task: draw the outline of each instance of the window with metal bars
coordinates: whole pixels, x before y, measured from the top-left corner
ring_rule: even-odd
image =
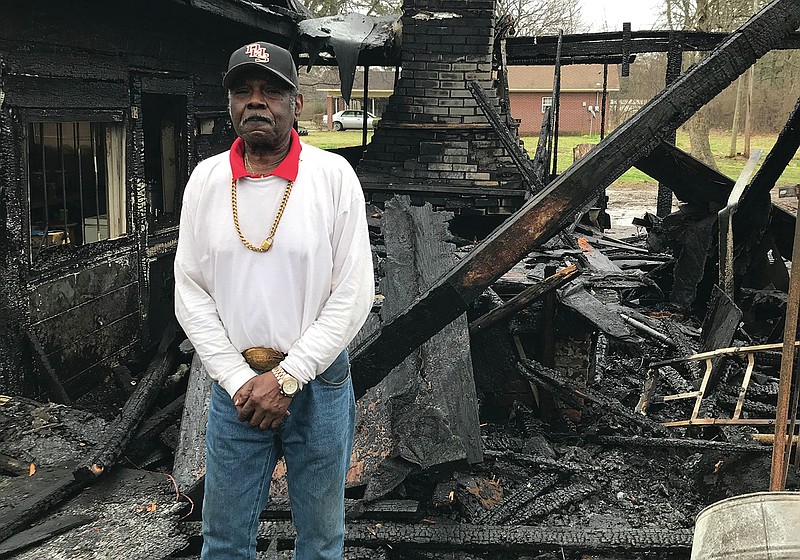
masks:
[[[43,248],[61,245],[81,245],[122,236],[126,231],[125,204],[125,131],[122,123],[66,122],[36,122],[29,124],[27,154],[28,165],[31,239],[31,252],[35,257]]]

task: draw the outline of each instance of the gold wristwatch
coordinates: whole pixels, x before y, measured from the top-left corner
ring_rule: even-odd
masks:
[[[280,365],[271,370],[276,379],[277,379],[281,394],[284,396],[291,397],[295,396],[300,387],[298,381],[293,377],[287,374]]]

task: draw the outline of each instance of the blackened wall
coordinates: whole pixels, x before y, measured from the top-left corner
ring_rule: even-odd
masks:
[[[144,137],[142,125],[142,94],[154,94],[185,97],[185,132],[180,138],[180,189],[197,161],[226,149],[232,138],[227,122],[227,101],[220,81],[230,52],[249,41],[264,40],[286,45],[292,26],[273,13],[266,25],[257,13],[249,24],[240,2],[230,17],[212,14],[177,3],[154,0],[131,3],[111,3],[10,0],[0,6],[0,156],[0,394],[39,395],[42,391],[23,334],[28,328],[39,338],[59,377],[71,394],[78,395],[104,376],[114,363],[122,362],[158,339],[163,324],[171,318],[171,264],[177,239],[177,223],[153,223],[149,220],[144,172]],[[56,245],[31,256],[26,149],[27,126],[29,122],[78,120],[122,122],[126,132],[126,200],[127,236],[79,246]],[[213,123],[203,135],[199,134],[200,123]]]

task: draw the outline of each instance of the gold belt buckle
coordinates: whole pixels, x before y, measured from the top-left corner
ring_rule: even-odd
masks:
[[[262,372],[268,371],[279,365],[281,361],[285,358],[285,354],[272,348],[258,347],[253,347],[241,352],[250,367],[257,371]]]

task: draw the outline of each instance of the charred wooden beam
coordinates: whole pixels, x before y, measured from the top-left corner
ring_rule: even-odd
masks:
[[[774,187],[782,174],[800,148],[800,97],[787,123],[779,134],[776,142],[742,196],[742,203],[747,204],[752,198],[768,192]]]
[[[726,348],[731,346],[736,332],[743,317],[743,313],[731,298],[721,290],[718,286],[714,286],[712,297],[713,301],[709,308],[707,316],[702,327],[702,345],[701,352],[706,352],[721,348]],[[713,361],[708,388],[712,388],[716,386],[727,362],[727,356],[722,356]]]
[[[527,508],[532,501],[558,482],[560,477],[556,474],[550,473],[538,473],[526,482],[516,491],[506,497],[492,509],[486,511],[476,519],[476,523],[487,525],[500,525],[504,524],[515,516],[522,510]]]
[[[782,255],[788,259],[792,254],[793,246],[795,217],[780,210],[773,204],[771,213],[767,208],[771,201],[769,194],[800,147],[800,97],[787,123],[778,136],[776,142],[742,196],[741,206],[747,208],[764,209],[760,212],[749,212],[735,220],[735,231],[738,239],[743,240],[742,249],[737,252],[737,262],[735,267],[737,271],[747,268],[750,263],[751,248],[756,247],[762,240],[765,231],[769,227]],[[792,227],[783,229],[784,222],[790,222]]]
[[[535,506],[525,510],[521,510],[511,518],[511,523],[515,525],[530,525],[533,520],[543,517],[553,512],[560,510],[573,503],[581,500],[597,492],[598,488],[589,484],[577,483],[565,488],[558,488],[551,492],[543,496],[537,500]]]
[[[584,472],[596,472],[602,469],[591,465],[574,462],[570,462],[537,455],[533,455],[509,450],[492,450],[490,451],[484,451],[484,455],[489,458],[499,458],[538,469],[543,471],[570,474]]]
[[[552,132],[551,106],[546,108],[543,114],[542,123],[536,149],[533,160],[533,169],[539,182],[545,185],[550,182],[550,174],[549,163],[550,159],[548,142]]]
[[[473,80],[467,80],[466,86],[481,109],[519,171],[524,185],[529,192],[536,192],[544,188],[544,184],[538,178],[529,159],[520,146],[519,139],[514,136],[509,128],[490,102],[479,83]]]
[[[361,500],[346,498],[345,503],[345,514],[347,519],[373,519],[377,520],[410,521],[419,519],[422,514],[419,501],[414,500],[392,499],[377,500],[372,502],[365,502]],[[260,515],[260,519],[289,519],[291,515],[291,506],[288,497],[271,497],[265,509]]]
[[[27,475],[30,470],[30,463],[11,456],[0,453],[0,472],[13,476]]]
[[[141,424],[129,446],[132,449],[141,450],[149,444],[169,426],[175,423],[181,416],[183,411],[185,399],[185,394],[182,394],[147,420]]]
[[[100,476],[115,463],[134,434],[137,427],[146,413],[150,410],[166,377],[174,371],[179,355],[177,348],[177,326],[173,323],[165,331],[156,354],[147,371],[131,397],[126,403],[120,414],[108,428],[104,438],[95,448],[88,462],[78,467],[73,473],[76,479],[90,479]]]
[[[598,405],[606,413],[614,414],[618,417],[653,433],[667,435],[667,429],[661,425],[640,414],[635,413],[615,399],[589,389],[576,386],[555,372],[535,362],[528,360],[520,363],[518,369],[522,375],[533,381],[544,381],[548,388],[558,387],[559,391],[557,395],[560,399],[564,395],[571,395],[573,401],[583,399]]]
[[[576,265],[571,265],[546,278],[539,283],[533,285],[500,306],[495,308],[469,324],[470,334],[477,334],[500,321],[507,318],[523,309],[541,297],[563,286],[581,274],[581,270]]]
[[[606,58],[611,58],[610,63],[621,63],[625,53],[624,32],[615,32],[593,33],[564,35],[562,50],[562,64],[588,63],[603,63]],[[672,37],[683,51],[709,51],[715,49],[729,37],[726,33],[714,33],[694,31],[635,31],[630,33],[630,42],[627,48],[628,54],[660,52],[669,52]],[[551,65],[555,63],[558,36],[539,36],[537,37],[509,37],[506,44],[508,65]],[[774,48],[787,50],[800,49],[800,33],[789,33],[785,40]]]
[[[575,163],[540,193],[527,201],[524,206],[407,308],[357,348],[352,363],[357,390],[361,394],[380,380],[415,348],[462,314],[480,293],[506,272],[534,247],[555,235],[564,225],[571,223],[576,213],[666,137],[670,130],[683,123],[702,106],[722,91],[759,58],[782,43],[800,24],[800,0],[775,0],[737,31],[732,34],[712,53],[655,98],[634,117],[618,128],[585,157]]]
[[[667,449],[680,449],[690,451],[712,451],[733,454],[762,453],[771,453],[771,448],[758,444],[745,444],[696,439],[668,438],[657,438],[638,436],[631,437],[617,436],[592,436],[588,440],[602,445]]]
[[[394,549],[451,550],[486,552],[533,552],[541,550],[569,550],[598,551],[605,550],[628,551],[689,551],[693,534],[692,529],[625,528],[611,527],[594,529],[524,526],[501,526],[462,524],[409,524],[385,522],[349,522],[346,526],[345,545],[372,548],[390,546]],[[296,533],[290,521],[263,521],[259,523],[258,538],[265,546],[269,541],[278,540],[279,549],[292,546]],[[201,522],[188,522],[181,529],[188,535],[200,535]]]

